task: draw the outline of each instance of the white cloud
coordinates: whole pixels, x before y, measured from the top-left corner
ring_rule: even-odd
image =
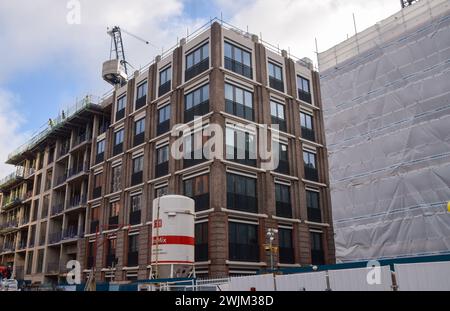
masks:
[[[357,29],[360,31],[391,15],[400,9],[400,2],[391,0],[370,1],[352,0],[323,0],[319,1],[303,0],[240,0],[232,1],[233,5],[229,5],[230,1],[226,0],[216,0],[216,3],[224,9],[224,20],[231,16],[230,23],[244,29],[249,26],[249,31],[262,36],[263,40],[275,44],[279,44],[280,48],[288,50],[294,55],[301,58],[307,56],[315,61],[315,38],[317,38],[320,52],[328,49],[347,38],[347,35],[352,36],[354,32],[352,13],[356,15]]]
[[[28,136],[27,133],[20,132],[20,128],[24,121],[19,114],[14,108],[20,100],[17,95],[15,95],[8,91],[0,88],[0,160],[0,178],[1,178],[14,170],[14,167],[10,165],[4,164],[4,160],[6,160],[9,153],[17,147],[25,142],[25,140]]]

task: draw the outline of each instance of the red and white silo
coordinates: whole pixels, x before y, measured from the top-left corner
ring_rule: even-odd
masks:
[[[195,258],[194,254],[195,250],[195,201],[188,197],[177,195],[167,195],[154,199],[153,204],[152,238],[151,259],[152,272],[156,278],[168,278],[187,277],[193,271]]]

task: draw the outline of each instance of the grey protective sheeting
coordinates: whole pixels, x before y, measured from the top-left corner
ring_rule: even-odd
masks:
[[[329,149],[331,189],[337,261],[348,261],[450,253],[450,215],[447,211],[447,203],[450,199],[450,9],[438,17],[430,20],[393,41],[383,42],[374,48],[322,72],[321,81],[327,144]]]

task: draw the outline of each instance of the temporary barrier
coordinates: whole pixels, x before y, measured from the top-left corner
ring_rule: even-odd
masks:
[[[328,271],[329,282],[331,291],[392,291],[392,281],[391,272],[389,266],[383,266],[379,267],[338,270],[332,270]]]
[[[230,279],[230,288],[229,286],[230,291],[249,291],[253,290],[260,291],[275,291],[274,282],[274,278],[272,274],[267,274],[265,275],[248,276],[242,277],[234,277]]]
[[[276,290],[279,291],[325,291],[327,288],[326,274],[325,270],[320,272],[315,272],[298,274],[282,275],[277,275],[275,279],[276,283]]]
[[[394,265],[399,291],[450,291],[450,262],[435,262],[433,263],[398,264]]]

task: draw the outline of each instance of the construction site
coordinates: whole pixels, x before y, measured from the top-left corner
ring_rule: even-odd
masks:
[[[138,70],[133,70],[126,57],[125,36],[146,45],[150,42],[116,25],[106,31],[111,40],[110,59],[99,65],[102,79],[113,88],[102,96],[87,95],[53,117],[28,141],[8,155],[6,163],[14,166],[14,172],[0,180],[0,280],[2,290],[71,291],[371,291],[450,290],[450,64],[450,1],[446,0],[402,1],[397,13],[325,51],[318,54],[318,66],[311,59],[298,57],[216,17]],[[222,130],[220,143],[225,156],[209,156],[204,149],[217,124]],[[270,160],[262,156],[263,142],[270,146]],[[265,136],[258,129],[267,129]],[[267,168],[275,160],[277,165]]]

